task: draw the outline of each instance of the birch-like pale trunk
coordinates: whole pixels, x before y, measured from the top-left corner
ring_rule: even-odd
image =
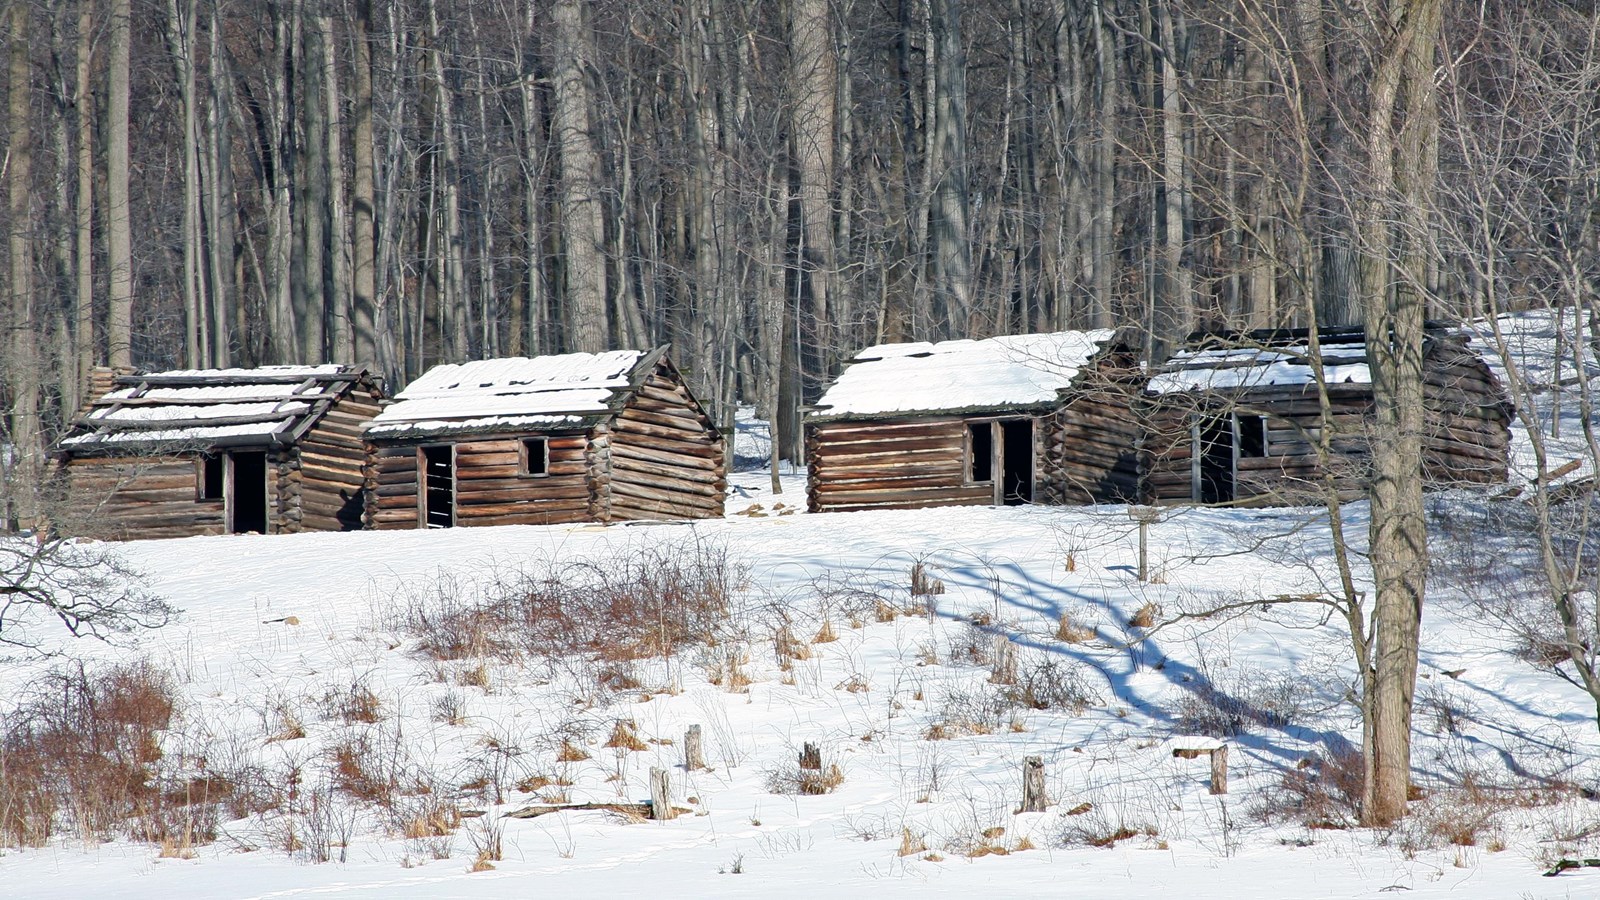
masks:
[[[129,121],[131,17],[130,0],[111,0],[107,75],[106,132],[106,224],[108,276],[107,359],[112,367],[132,367],[132,323],[133,285],[129,179]]]

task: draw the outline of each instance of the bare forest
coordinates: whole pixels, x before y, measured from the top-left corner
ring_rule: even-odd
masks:
[[[1517,2],[1286,0],[826,0],[631,2],[560,0],[12,0],[3,7],[5,199],[3,419],[21,471],[80,405],[88,366],[205,367],[332,361],[369,365],[396,388],[437,362],[670,343],[699,395],[723,418],[741,401],[779,419],[786,457],[798,451],[797,410],[847,355],[870,343],[1135,324],[1155,351],[1196,327],[1354,324],[1405,305],[1436,319],[1594,299],[1600,162],[1596,5],[1584,0]]]

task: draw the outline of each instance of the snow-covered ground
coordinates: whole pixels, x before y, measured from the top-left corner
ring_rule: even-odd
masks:
[[[1600,869],[1541,877],[1559,855],[1599,855],[1600,806],[1560,785],[1594,786],[1600,754],[1593,704],[1580,691],[1517,660],[1501,637],[1445,590],[1427,610],[1413,761],[1426,794],[1396,830],[1311,828],[1283,809],[1292,786],[1360,740],[1346,634],[1315,605],[1253,603],[1326,591],[1335,575],[1327,526],[1305,510],[1174,510],[1148,531],[1149,580],[1138,579],[1138,530],[1124,508],[990,508],[805,515],[803,474],[787,474],[779,497],[763,469],[735,473],[725,520],[692,524],[526,527],[135,542],[118,548],[182,614],[169,626],[106,644],[59,640],[60,658],[16,657],[0,669],[0,710],[35,697],[48,670],[144,659],[173,673],[183,703],[162,750],[196,769],[251,774],[289,799],[290,816],[269,808],[220,822],[218,839],[173,858],[127,836],[91,845],[67,831],[40,849],[0,850],[0,897],[339,897],[716,896],[988,896],[1237,898],[1415,896],[1575,898],[1600,895]],[[715,643],[620,664],[499,652],[443,661],[424,652],[405,619],[555,561],[615,561],[710,547],[747,570]],[[652,767],[667,769],[681,816],[667,823],[597,810],[501,819],[535,802],[643,801]],[[384,808],[331,789],[334,748],[353,745],[410,785]],[[1215,745],[1192,734],[1231,716],[1229,793],[1211,796],[1207,760],[1175,758],[1172,749]],[[779,793],[807,742],[843,775],[831,794]],[[450,836],[405,837],[407,816],[441,804],[471,813]],[[1041,756],[1052,805],[1043,813],[1018,813],[1024,756]],[[1244,611],[1148,631],[1132,623],[1148,604],[1165,615],[1231,604]],[[377,697],[375,721],[348,721],[335,709],[357,684]],[[709,770],[684,771],[684,730],[701,725]],[[503,858],[475,873],[476,844],[503,826]],[[764,457],[759,424],[741,419],[741,461]],[[644,750],[604,747],[619,722],[631,722]],[[944,593],[911,595],[916,564]],[[1366,531],[1360,504],[1348,509],[1350,534]],[[334,859],[314,863],[317,826]],[[1013,701],[1029,686],[1048,708]]]

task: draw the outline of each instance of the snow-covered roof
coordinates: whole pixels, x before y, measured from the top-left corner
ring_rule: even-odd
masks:
[[[983,339],[877,345],[860,351],[814,406],[814,420],[908,413],[930,413],[988,409],[1016,409],[1051,404],[1115,333],[1109,329],[1006,336]]]
[[[612,413],[665,350],[652,351],[630,350],[497,359],[436,366],[408,386],[367,427],[369,437],[393,437],[495,430],[577,426]]]
[[[1147,392],[1157,394],[1211,390],[1232,390],[1316,383],[1307,344],[1302,342],[1272,347],[1246,347],[1181,351],[1173,355],[1147,385]],[[1337,345],[1320,348],[1325,380],[1329,384],[1371,384],[1371,377],[1364,346]]]
[[[96,400],[75,423],[74,432],[61,442],[62,449],[70,452],[180,444],[201,448],[218,445],[239,446],[293,443],[363,374],[340,364],[310,366],[268,366],[252,369],[186,369],[116,377],[115,388]]]

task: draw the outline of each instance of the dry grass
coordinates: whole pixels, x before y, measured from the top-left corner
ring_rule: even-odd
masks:
[[[562,740],[556,755],[556,761],[566,763],[583,761],[592,758],[587,750],[570,740]]]
[[[820,769],[802,769],[795,763],[767,772],[767,786],[769,791],[775,794],[816,796],[831,793],[844,783],[845,775],[840,765],[832,764]]]
[[[621,749],[631,751],[641,751],[647,749],[648,745],[638,737],[636,724],[628,720],[619,720],[614,723],[610,736],[603,746],[607,748]]]
[[[323,704],[330,714],[349,724],[358,723],[376,723],[383,720],[383,709],[382,704],[377,696],[364,681],[357,680],[346,688],[336,688],[329,691],[323,698]]]
[[[157,843],[182,840],[175,829],[188,821],[190,843],[210,839],[209,828],[194,829],[192,823],[214,820],[214,813],[191,813],[185,808],[193,799],[182,789],[163,790],[177,780],[176,765],[164,759],[161,737],[177,716],[177,700],[171,676],[144,662],[91,673],[83,668],[52,674],[43,680],[32,700],[0,716],[0,845],[41,846],[64,823],[86,841],[108,837],[118,830]]]
[[[1160,614],[1160,608],[1154,602],[1145,602],[1135,613],[1128,623],[1129,626],[1144,629],[1153,628]]]
[[[830,643],[838,640],[838,635],[832,623],[831,619],[825,617],[820,627],[813,639],[812,643],[817,644]]]
[[[1097,634],[1093,628],[1077,624],[1068,613],[1062,613],[1058,618],[1058,623],[1054,636],[1056,640],[1074,645],[1086,643],[1097,638]]]

